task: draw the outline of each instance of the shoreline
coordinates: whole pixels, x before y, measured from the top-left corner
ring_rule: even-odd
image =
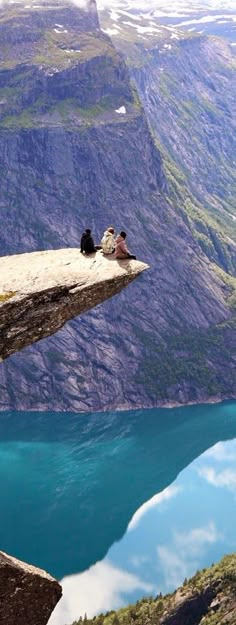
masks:
[[[87,415],[103,413],[136,411],[139,410],[144,410],[165,409],[169,410],[177,408],[184,408],[189,406],[208,405],[214,405],[226,402],[236,401],[236,394],[229,396],[220,396],[216,395],[208,398],[196,400],[190,400],[185,403],[172,401],[158,402],[152,405],[137,405],[135,406],[127,404],[120,405],[113,409],[106,407],[98,409],[77,411],[72,409],[67,410],[53,407],[45,409],[45,407],[31,408],[22,408],[18,409],[14,408],[5,408],[0,407],[0,413],[20,413],[24,412],[29,413],[59,413],[83,415]]]
[[[149,410],[157,408],[158,409],[166,409],[170,410],[176,408],[182,408],[190,406],[217,404],[223,403],[225,402],[236,401],[236,394],[229,396],[212,396],[208,398],[196,400],[190,400],[185,403],[172,401],[173,400],[162,402],[158,402],[152,405],[137,405],[136,408],[125,405],[121,407],[115,408],[114,412],[124,411],[141,410]],[[108,412],[112,410],[98,410],[95,412]],[[84,410],[83,412],[77,414],[84,414]]]

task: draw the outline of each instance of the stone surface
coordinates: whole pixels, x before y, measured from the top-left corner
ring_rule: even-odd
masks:
[[[202,592],[190,591],[183,596],[181,591],[177,591],[170,609],[163,616],[160,620],[160,625],[180,625],[185,622],[188,625],[197,625],[205,614],[207,614],[209,607],[216,594],[216,587],[214,585],[204,588]]]
[[[66,321],[84,312],[116,294],[136,278],[143,271],[149,267],[145,263],[132,260],[117,260],[112,256],[104,256],[101,251],[86,257],[77,249],[60,249],[62,250],[38,252],[0,258],[0,355],[2,359],[24,347],[54,333],[64,325]]]
[[[1,625],[46,625],[53,609],[59,600],[62,594],[62,590],[60,584],[52,577],[44,571],[19,560],[0,551],[0,621]]]

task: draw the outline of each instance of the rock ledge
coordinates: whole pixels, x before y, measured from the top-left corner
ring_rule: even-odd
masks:
[[[95,254],[86,257],[77,249],[70,248],[53,251],[44,251],[4,257],[0,258],[0,356],[2,360],[17,351],[31,344],[56,332],[69,320],[90,309],[116,294],[131,282],[149,266],[141,262],[132,260],[117,260],[111,256],[106,257],[100,251]]]

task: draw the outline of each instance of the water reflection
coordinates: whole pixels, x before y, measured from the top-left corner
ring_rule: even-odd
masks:
[[[174,589],[197,570],[210,565],[218,560],[225,554],[236,550],[236,440],[217,444],[198,458],[181,473],[174,483],[142,505],[135,513],[122,540],[111,547],[105,559],[94,566],[84,573],[65,578],[63,582],[64,596],[49,621],[49,625],[66,625],[85,613],[90,617],[101,612],[120,607],[138,599],[146,594],[166,593]]]
[[[3,550],[47,570],[58,578],[87,570],[90,566],[103,559],[112,545],[122,538],[133,515],[143,504],[172,484],[180,471],[207,449],[217,442],[236,437],[236,402],[228,402],[223,404],[195,406],[166,410],[142,410],[88,415],[41,413],[9,413],[0,415],[0,492],[1,508],[0,541]],[[157,509],[161,511],[185,495],[180,491],[168,499],[171,491],[167,491],[166,498]],[[123,570],[123,562],[116,565]],[[136,574],[136,569],[129,571]]]

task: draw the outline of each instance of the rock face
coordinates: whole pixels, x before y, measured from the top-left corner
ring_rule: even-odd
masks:
[[[233,165],[236,148],[236,70],[235,57],[232,47],[223,40],[215,39],[199,36],[170,44],[170,50],[163,49],[163,44],[151,53],[151,59],[145,68],[135,72],[141,95],[152,126],[162,144],[176,163],[182,173],[183,179],[192,193],[203,205],[212,219],[216,219],[230,236],[236,240],[236,207],[234,187],[235,183],[235,173]],[[218,251],[220,261],[220,241],[214,241],[214,233],[211,239],[213,247]],[[207,229],[199,224],[197,230],[201,234],[207,236]],[[194,81],[190,78],[194,73]]]
[[[18,560],[0,551],[0,623],[7,625],[46,625],[53,610],[62,595],[62,589],[58,582],[44,571],[35,567]]]
[[[188,623],[188,625],[197,625],[207,613],[208,609],[216,595],[216,585],[205,587],[200,593],[192,591],[186,593],[182,595],[181,591],[177,592],[171,607],[163,616],[160,621],[160,625],[179,625],[182,623]]]
[[[0,11],[1,37],[10,26],[17,37],[11,46],[1,46],[0,129],[0,167],[1,173],[0,210],[4,226],[0,233],[1,255],[72,246],[77,247],[81,232],[90,225],[98,242],[108,224],[127,231],[129,249],[150,265],[151,270],[118,299],[90,312],[78,322],[74,320],[55,336],[11,357],[0,368],[0,408],[76,410],[96,410],[123,407],[150,406],[174,402],[201,401],[213,396],[232,397],[236,395],[235,357],[236,331],[234,302],[231,293],[235,285],[230,276],[219,271],[219,265],[228,271],[233,270],[235,244],[222,236],[221,246],[227,253],[227,265],[221,262],[218,254],[211,255],[199,242],[191,220],[180,200],[176,202],[158,149],[124,61],[107,36],[100,29],[93,9],[91,21],[73,6],[62,9],[52,3],[49,14],[43,4],[40,10],[33,3],[31,8],[8,7]],[[28,39],[34,25],[37,34]],[[194,81],[194,72],[187,80]]]
[[[64,325],[66,321],[86,311],[119,292],[141,273],[148,266],[140,262],[132,260],[117,260],[111,256],[105,257],[100,251],[87,257],[81,254],[79,250],[69,249],[11,256],[0,259],[0,357],[3,359],[22,348],[38,340],[54,333]]]
[[[113,41],[117,48],[123,52],[128,63],[152,129],[158,140],[159,147],[162,151],[167,175],[170,186],[175,178],[174,191],[175,203],[188,214],[188,219],[192,221],[196,238],[209,257],[231,272],[236,272],[236,256],[234,246],[230,245],[230,240],[223,245],[222,228],[235,242],[236,236],[235,172],[233,165],[236,148],[235,136],[236,102],[236,74],[235,55],[233,49],[225,40],[198,34],[186,33],[162,27],[158,23],[152,34],[143,32],[141,42],[138,34],[131,36],[140,23],[133,16],[133,25],[127,25],[127,21],[121,10],[117,15],[117,28],[114,32]],[[107,11],[101,15],[102,24],[109,25],[112,33],[112,23]],[[196,199],[200,209],[200,202],[204,207],[204,213],[194,212]]]

